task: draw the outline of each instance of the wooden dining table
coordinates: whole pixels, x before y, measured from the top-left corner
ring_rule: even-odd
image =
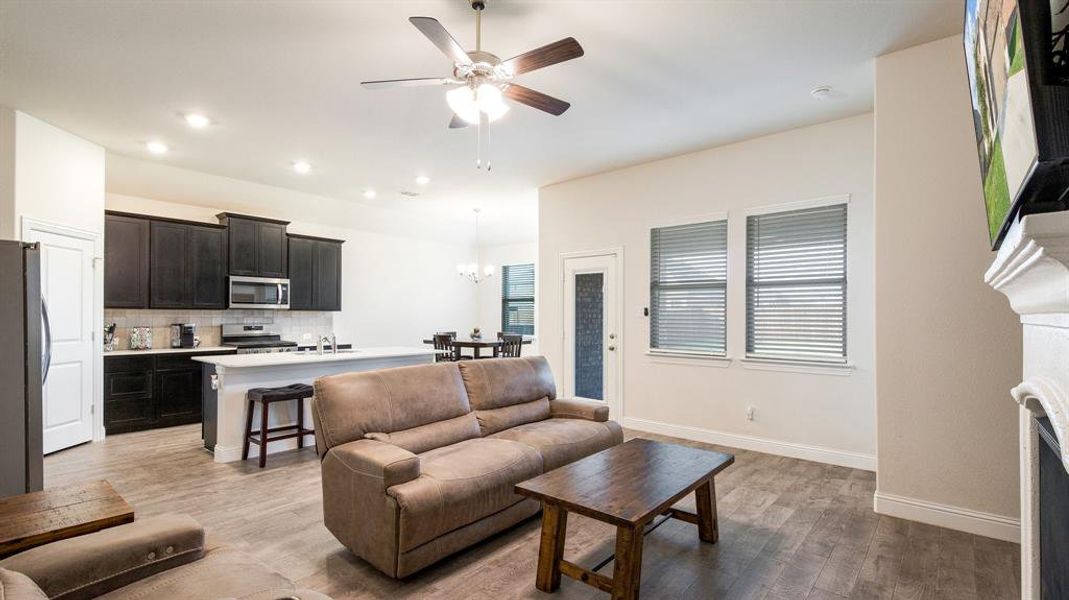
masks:
[[[497,357],[503,344],[502,340],[494,338],[475,339],[469,338],[455,338],[451,342],[455,360],[460,360],[463,348],[472,348],[474,359],[491,358]],[[480,352],[484,349],[488,349],[492,350],[491,356],[483,356]],[[433,345],[434,339],[424,339],[422,343]],[[531,342],[530,339],[524,339],[521,343],[528,346]]]

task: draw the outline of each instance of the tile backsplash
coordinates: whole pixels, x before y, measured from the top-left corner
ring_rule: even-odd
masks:
[[[260,324],[280,335],[283,340],[292,341],[302,345],[314,345],[319,336],[330,335],[333,330],[333,313],[327,312],[256,310],[199,310],[193,311],[171,310],[105,309],[104,323],[116,323],[117,350],[129,349],[129,328],[145,326],[152,328],[153,348],[165,348],[169,346],[171,323],[192,323],[197,325],[197,334],[203,346],[218,346],[221,342],[221,325],[226,324]]]

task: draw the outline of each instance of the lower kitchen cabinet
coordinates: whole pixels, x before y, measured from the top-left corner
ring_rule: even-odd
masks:
[[[201,422],[202,413],[202,363],[192,360],[192,356],[204,356],[216,354],[228,354],[233,352],[215,352],[211,353],[174,353],[138,356],[104,356],[104,426],[107,434],[113,434],[195,423]]]

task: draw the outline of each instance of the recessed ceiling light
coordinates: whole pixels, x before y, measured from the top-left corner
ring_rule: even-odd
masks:
[[[302,161],[295,161],[292,166],[295,172],[302,174],[306,174],[310,172],[311,168],[310,162]]]
[[[421,186],[427,186],[430,182],[430,178],[425,175],[420,175],[415,178],[416,183]]]
[[[367,199],[374,199],[377,195],[376,191],[372,188],[368,188],[363,191],[363,197]]]
[[[188,113],[184,115],[185,122],[192,128],[197,129],[203,129],[212,124],[212,120],[203,114],[197,113]]]
[[[155,141],[150,141],[145,144],[146,150],[150,153],[154,155],[161,155],[165,154],[169,151],[169,147],[162,142],[153,140]]]
[[[810,95],[815,99],[820,100],[825,100],[831,97],[833,91],[830,86],[819,86],[814,88],[810,91]]]

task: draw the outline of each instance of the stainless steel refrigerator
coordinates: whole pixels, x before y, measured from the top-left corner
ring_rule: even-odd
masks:
[[[42,300],[40,278],[40,245],[0,239],[0,497],[8,496],[43,489],[43,461],[42,390],[49,366],[51,342],[46,308]]]

